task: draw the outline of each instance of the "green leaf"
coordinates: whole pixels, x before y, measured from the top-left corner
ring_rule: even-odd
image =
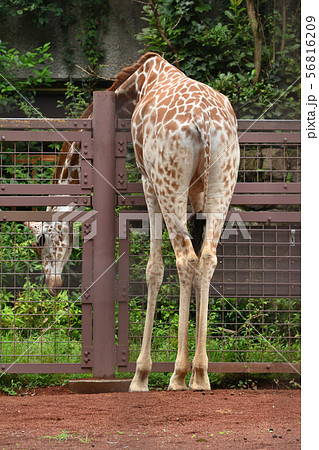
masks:
[[[223,13],[231,20],[234,21],[235,19],[235,17],[233,13],[227,10]]]

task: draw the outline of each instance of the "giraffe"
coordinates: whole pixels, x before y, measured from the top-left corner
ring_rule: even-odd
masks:
[[[206,348],[209,287],[217,262],[216,249],[237,179],[240,154],[237,133],[237,121],[230,102],[225,96],[202,83],[188,78],[179,70],[157,54],[148,52],[136,64],[120,73],[114,84],[119,117],[132,114],[131,129],[137,166],[142,174],[142,181],[150,222],[150,252],[146,272],[148,295],[146,316],[141,349],[137,362],[135,374],[130,386],[130,391],[148,391],[148,375],[152,368],[151,353],[151,340],[157,297],[162,282],[164,269],[161,251],[161,241],[155,221],[156,213],[161,213],[167,227],[175,255],[180,287],[179,312],[178,347],[174,370],[169,383],[169,390],[186,390],[185,378],[190,369],[188,346],[189,307],[192,284],[195,288],[196,302],[196,347],[189,388],[195,390],[210,390],[210,384],[207,372],[208,360]],[[199,220],[194,221],[200,237],[195,246],[187,229],[186,219],[188,198],[191,204],[194,216],[200,214],[205,220],[205,227],[200,227]]]
[[[146,280],[148,288],[147,310],[140,354],[137,360],[136,371],[130,386],[130,391],[148,391],[148,375],[152,368],[151,353],[151,340],[157,297],[163,278],[164,269],[161,251],[161,238],[158,234],[158,221],[154,218],[160,213],[167,227],[175,254],[180,287],[179,312],[178,347],[174,370],[169,383],[169,390],[187,390],[185,378],[190,369],[188,346],[189,305],[192,286],[194,286],[196,298],[196,347],[189,388],[195,390],[209,390],[208,361],[206,348],[209,287],[217,262],[216,249],[237,179],[240,154],[237,133],[237,121],[230,102],[225,96],[202,83],[189,78],[159,55],[148,51],[138,62],[120,72],[110,89],[115,91],[117,113],[119,117],[132,117],[131,127],[136,163],[142,175],[142,181],[150,222],[150,252],[146,270]],[[187,210],[188,198],[192,206],[196,234],[200,238],[193,242],[187,228]],[[46,242],[55,229],[49,227],[45,231],[44,247],[40,245],[42,253],[45,246],[56,245],[56,241]],[[69,256],[66,250],[54,255],[63,267]],[[64,163],[68,160],[72,145],[65,148]],[[60,229],[60,239],[65,237],[66,229]],[[60,282],[56,275],[54,287]],[[60,278],[62,270],[55,271]],[[33,223],[32,230],[39,232]],[[54,248],[49,251],[52,258]],[[204,220],[198,220],[199,213]]]
[[[73,241],[73,236],[70,222],[39,222],[31,221],[23,223],[33,232],[35,238],[35,242],[32,247],[41,259],[44,270],[46,286],[50,294],[55,297],[62,287],[62,273],[64,266],[69,259],[72,251]],[[77,144],[64,142],[60,152],[58,161],[53,174],[52,184],[78,184],[80,180],[79,150]],[[76,206],[68,205],[66,206],[48,206],[46,210],[55,213],[72,212]],[[93,110],[93,104],[90,104],[80,118],[91,118]]]

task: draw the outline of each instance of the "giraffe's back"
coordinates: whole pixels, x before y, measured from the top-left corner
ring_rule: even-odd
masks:
[[[171,71],[155,85],[149,91],[138,103],[132,118],[132,132],[135,145],[136,162],[141,172],[149,178],[153,184],[166,185],[166,191],[176,190],[180,183],[190,183],[193,178],[198,180],[196,188],[203,191],[203,180],[199,177],[209,165],[209,161],[205,161],[205,157],[210,160],[210,154],[205,156],[205,151],[211,153],[216,148],[229,146],[230,141],[235,139],[237,127],[235,115],[228,98],[202,83],[198,82],[187,77],[171,65]]]

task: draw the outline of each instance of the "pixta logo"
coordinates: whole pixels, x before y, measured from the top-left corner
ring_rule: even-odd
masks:
[[[136,212],[132,213],[128,212],[121,212],[119,216],[119,239],[127,239],[128,230],[134,233],[149,234],[149,217],[147,212]],[[233,235],[237,236],[240,233],[244,239],[250,240],[251,238],[248,230],[239,213],[235,212],[230,212],[229,219],[225,222],[225,226],[221,236],[221,240],[226,240]],[[197,213],[195,217],[199,220],[208,220],[210,219],[214,221],[220,220],[224,220],[224,215],[221,213],[206,213],[208,214]],[[154,239],[162,239],[162,213],[155,213],[155,232]],[[178,225],[180,222],[174,213],[170,213],[168,216],[172,221]],[[142,227],[129,227],[130,222],[141,222]],[[187,219],[191,218],[192,213],[188,213]],[[177,225],[177,233],[179,227]],[[174,238],[174,236],[170,236],[170,238]]]
[[[83,228],[82,232],[83,236],[83,242],[85,243],[89,240],[93,238],[97,235],[97,220],[91,220],[98,212],[94,210],[89,210],[89,212],[85,206],[78,206],[73,202],[68,205],[64,207],[59,207],[58,211],[55,211],[52,215],[52,221],[55,222],[69,223],[71,226],[70,233],[72,233],[73,239],[73,248],[77,249],[81,247],[80,240],[81,242],[81,228]]]

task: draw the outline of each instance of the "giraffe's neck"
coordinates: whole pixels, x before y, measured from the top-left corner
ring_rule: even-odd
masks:
[[[116,89],[117,114],[121,117],[131,117],[134,110],[138,102],[149,93],[157,82],[160,82],[163,77],[169,76],[173,78],[183,76],[185,75],[158,55],[155,55],[149,59],[143,64],[125,81]]]
[[[56,167],[54,171],[53,180],[53,184],[80,184],[80,165],[79,167],[80,159],[80,150],[76,141],[71,144],[67,142],[64,142],[60,152],[58,161]],[[81,118],[86,119],[91,117],[93,113],[93,103],[91,103],[84,112],[81,116]]]
[[[53,184],[79,184],[80,180],[80,171],[79,160],[80,162],[78,147],[77,143],[73,142],[71,145],[65,142],[62,147],[60,152],[59,159],[54,172],[53,179]],[[61,212],[73,211],[75,209],[75,205],[71,204],[66,206],[61,206],[47,207],[47,211],[51,211],[56,213]]]
[[[80,184],[80,151],[76,142],[71,143],[64,142],[60,152],[58,161],[54,171],[53,178],[53,184]],[[57,212],[73,211],[76,207],[72,205],[62,206],[48,207],[47,210]],[[91,103],[84,112],[80,118],[91,118],[93,111],[93,104]]]
[[[80,158],[78,145],[75,141],[71,145],[67,143],[63,144],[63,146],[60,153],[59,158],[54,174],[53,183],[62,185],[63,184],[79,184],[80,180],[80,165],[79,167]]]

